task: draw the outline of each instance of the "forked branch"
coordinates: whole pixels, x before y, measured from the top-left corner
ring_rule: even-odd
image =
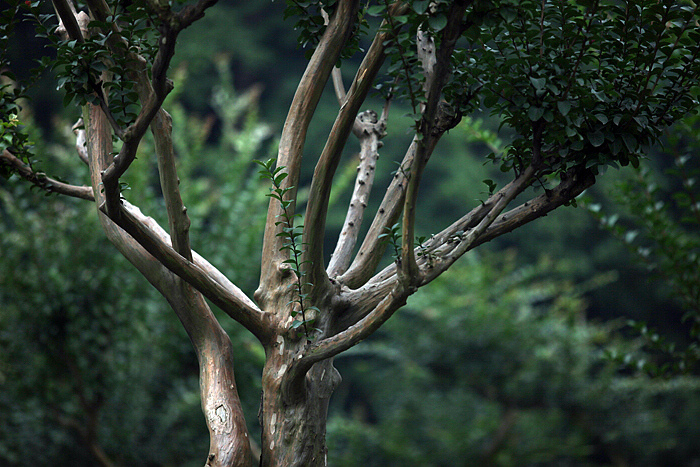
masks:
[[[327,212],[333,177],[337,168],[342,152],[353,129],[360,108],[367,96],[385,58],[385,45],[393,33],[382,26],[375,37],[365,56],[345,97],[320,157],[316,165],[310,189],[309,199],[304,222],[304,237],[307,244],[307,259],[310,267],[312,283],[320,283],[326,279],[323,263],[323,239]],[[399,6],[394,6],[392,13],[402,10]]]
[[[531,174],[523,173],[519,179],[505,186],[486,201],[475,208],[443,231],[434,235],[424,245],[424,255],[417,261],[421,270],[422,286],[432,281],[445,271],[461,256],[468,251],[484,243],[509,232],[547,214],[555,209],[568,203],[586,189],[594,184],[595,178],[591,171],[578,167],[567,172],[567,176],[555,187],[545,193],[535,197],[506,212],[502,212],[505,204],[528,186],[528,174],[532,178]],[[341,329],[356,323],[372,311],[395,286],[397,273],[395,264],[391,264],[377,274],[361,288],[344,292],[338,300],[345,311],[336,317],[337,325]]]

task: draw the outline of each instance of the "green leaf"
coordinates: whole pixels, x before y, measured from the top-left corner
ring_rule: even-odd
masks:
[[[431,17],[428,21],[430,27],[436,32],[441,30],[445,27],[447,23],[447,19],[444,14],[440,14],[440,15],[433,17]]]
[[[538,78],[530,77],[530,81],[534,88],[539,91],[544,89],[546,84],[546,78]]]
[[[604,143],[605,139],[604,134],[600,131],[594,131],[596,132],[592,132],[587,135],[590,142],[594,147],[599,147]]]
[[[558,101],[557,104],[558,109],[562,116],[566,116],[569,112],[571,108],[571,103],[568,101]]]
[[[543,117],[544,111],[544,109],[540,107],[532,106],[528,109],[528,116],[531,121],[536,121]]]
[[[414,1],[412,6],[414,11],[419,14],[422,14],[426,12],[429,4],[429,0],[417,0],[419,1]]]
[[[633,135],[625,133],[622,136],[623,141],[628,151],[632,152],[636,150],[637,148],[637,141],[635,137]]]
[[[383,16],[383,14],[386,8],[385,5],[374,5],[369,7],[366,11],[369,16]]]

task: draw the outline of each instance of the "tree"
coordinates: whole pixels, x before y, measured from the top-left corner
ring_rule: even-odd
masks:
[[[2,173],[18,175],[45,190],[94,202],[105,235],[166,299],[189,334],[199,362],[202,407],[211,437],[207,465],[250,465],[251,450],[233,371],[235,350],[205,298],[252,333],[265,349],[260,417],[262,428],[260,465],[326,465],[325,426],[329,398],[340,380],[332,359],[376,331],[415,291],[448,270],[465,252],[575,201],[607,166],[637,165],[641,151],[656,140],[665,126],[696,108],[700,67],[696,4],[671,1],[414,1],[360,5],[357,0],[289,3],[288,14],[297,16],[301,44],[309,48],[309,64],[300,80],[281,133],[277,159],[260,163],[262,176],[272,184],[264,234],[259,285],[252,299],[190,247],[188,214],[181,197],[170,117],[161,106],[174,84],[166,77],[179,33],[203,16],[214,0],[183,3],[150,0],[127,3],[87,0],[76,9],[68,0],[53,0],[54,14],[42,13],[38,2],[11,0],[1,22],[3,51],[21,14],[28,14],[56,48],[56,58],[43,58],[42,65],[53,68],[66,105],[75,102],[82,108],[82,123],[76,126],[77,151],[89,166],[91,187],[60,182],[37,169],[19,117],[19,100],[26,91],[22,82],[2,86]],[[487,156],[512,178],[505,186],[485,179],[488,195],[449,226],[426,239],[415,232],[421,178],[438,142],[463,116],[483,110],[497,113],[512,138],[504,151]],[[413,137],[358,248],[360,234],[388,116],[389,102],[400,99],[411,107]],[[127,199],[122,184],[149,127],[155,142],[154,150],[168,222],[168,233]],[[359,139],[360,163],[345,221],[329,262],[324,255],[326,219],[334,174],[352,133]],[[331,79],[341,106],[315,165],[303,217],[296,211],[306,135],[320,97]],[[338,67],[356,52],[363,56],[347,92]],[[386,100],[381,113],[361,109],[374,86]],[[394,261],[377,272],[386,248],[393,252]],[[370,30],[373,34],[365,52],[360,46]]]
[[[627,246],[634,256],[664,287],[664,295],[679,306],[683,313],[680,320],[683,324],[675,322],[671,329],[657,330],[658,324],[649,325],[644,321],[630,321],[629,325],[640,334],[644,345],[653,354],[638,357],[627,354],[613,355],[622,363],[632,366],[653,376],[668,377],[693,371],[700,359],[700,349],[697,341],[700,334],[700,276],[698,272],[700,241],[697,230],[700,220],[700,207],[697,177],[700,172],[697,166],[698,160],[692,156],[698,149],[697,129],[698,115],[692,115],[672,127],[666,134],[663,149],[669,168],[652,171],[649,163],[641,165],[638,169],[616,183],[611,195],[616,205],[604,209],[602,203],[590,203],[589,209],[598,219],[602,227]],[[614,214],[602,215],[614,209]]]

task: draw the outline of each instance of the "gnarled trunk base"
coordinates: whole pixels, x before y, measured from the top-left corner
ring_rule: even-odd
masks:
[[[341,381],[340,373],[333,367],[332,360],[323,361],[314,365],[305,377],[305,392],[304,397],[292,403],[285,402],[282,390],[282,383],[287,365],[274,358],[267,361],[263,375],[263,396],[260,420],[263,428],[262,443],[261,467],[318,467],[327,465],[326,428],[328,406],[331,394]]]

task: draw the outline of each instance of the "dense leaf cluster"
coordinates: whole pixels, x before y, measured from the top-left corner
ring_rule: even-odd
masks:
[[[495,2],[480,24],[467,28],[464,35],[469,44],[455,53],[454,79],[447,94],[459,99],[467,89],[477,97],[467,108],[479,105],[501,116],[503,123],[517,131],[511,149],[500,161],[504,169],[521,168],[529,160],[546,165],[548,170],[562,172],[570,165],[585,163],[588,168],[606,165],[637,165],[640,149],[657,139],[662,128],[693,109],[697,102],[697,79],[700,68],[698,56],[697,6],[675,1],[591,2],[538,1],[510,2]]]

